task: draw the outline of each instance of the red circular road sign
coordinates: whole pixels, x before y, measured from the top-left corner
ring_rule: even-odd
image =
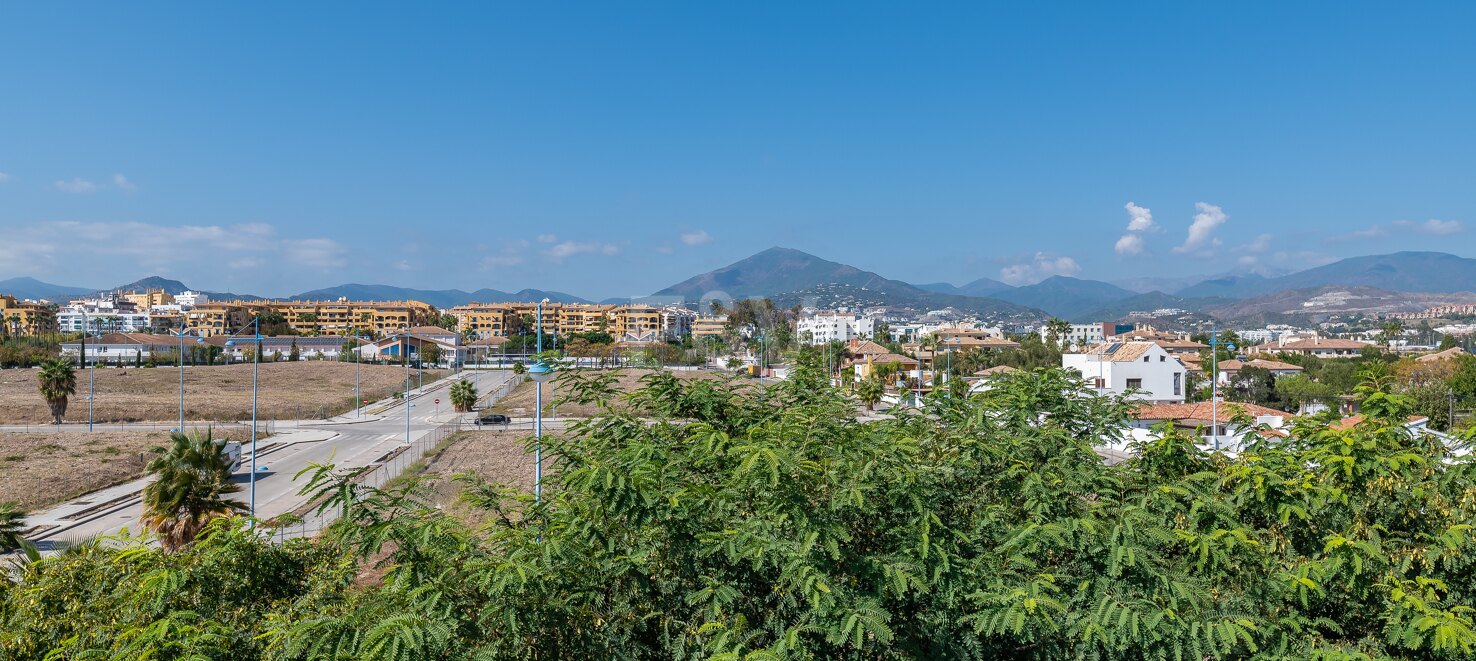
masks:
[[[434,400],[434,403],[438,404],[439,403],[439,399],[438,398]]]

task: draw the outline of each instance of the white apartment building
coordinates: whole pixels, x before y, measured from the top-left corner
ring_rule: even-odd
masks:
[[[801,341],[814,345],[818,345],[837,341],[846,342],[853,338],[859,337],[856,330],[857,321],[853,316],[829,313],[821,313],[798,320],[796,324],[796,332]]]
[[[72,304],[60,310],[56,315],[59,330],[64,333],[78,333],[82,332],[101,333],[119,332],[124,333],[144,332],[150,328],[150,314],[134,310],[118,308],[111,303],[98,301],[90,304]]]
[[[209,302],[209,295],[200,292],[186,291],[174,296],[175,301],[177,304],[186,308],[193,308]]]
[[[1132,397],[1155,403],[1185,402],[1187,368],[1158,344],[1146,341],[1108,343],[1088,353],[1067,353],[1062,356],[1062,368],[1076,371],[1085,378],[1090,389],[1101,394],[1125,394],[1130,390],[1137,391]]]

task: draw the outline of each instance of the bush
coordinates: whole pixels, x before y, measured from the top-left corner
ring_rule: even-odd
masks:
[[[678,379],[665,371],[646,376],[637,393],[617,395],[613,373],[570,371],[560,376],[563,399],[597,407],[603,414],[543,440],[550,463],[540,498],[464,476],[465,498],[492,522],[475,530],[424,502],[425,488],[412,479],[380,491],[352,484],[350,473],[319,467],[309,491],[346,517],[320,539],[277,547],[229,525],[173,555],[142,546],[101,547],[32,564],[0,596],[0,657],[37,658],[56,647],[60,657],[339,658],[388,659],[665,658],[1192,659],[1217,658],[1472,658],[1476,505],[1472,463],[1402,424],[1409,401],[1369,385],[1361,391],[1366,422],[1346,430],[1303,419],[1288,438],[1254,443],[1237,458],[1205,453],[1184,433],[1166,427],[1122,464],[1106,465],[1095,446],[1121,438],[1130,402],[1082,395],[1082,381],[1057,369],[1010,373],[973,398],[926,398],[921,411],[863,423],[804,354],[792,380],[763,390],[750,382]]]

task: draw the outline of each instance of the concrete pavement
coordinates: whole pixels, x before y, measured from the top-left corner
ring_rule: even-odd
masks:
[[[464,414],[452,413],[448,391],[451,384],[462,378],[474,378],[464,371],[411,393],[408,410],[404,402],[388,402],[379,413],[357,417],[352,412],[329,420],[297,421],[292,425],[277,424],[278,434],[258,442],[256,485],[256,514],[264,520],[295,509],[306,500],[297,493],[308,478],[292,479],[299,471],[315,463],[332,463],[342,468],[357,468],[374,463],[407,442],[406,412],[410,413],[408,438],[411,442],[433,429]],[[59,543],[115,534],[126,528],[137,530],[141,508],[140,493],[148,479],[142,479],[100,491],[27,517],[28,537],[43,550],[54,549]],[[251,455],[249,446],[243,449],[242,467],[232,479],[243,487],[234,497],[244,503],[250,499]],[[505,372],[477,375],[480,392],[492,392],[514,377]]]

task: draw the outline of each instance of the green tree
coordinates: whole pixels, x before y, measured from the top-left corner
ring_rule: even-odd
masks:
[[[452,404],[455,411],[462,412],[467,412],[472,410],[478,398],[478,393],[474,384],[469,381],[462,380],[457,382],[451,386],[449,396]]]
[[[53,424],[60,425],[68,407],[68,397],[76,393],[76,379],[75,370],[69,361],[61,358],[53,358],[43,362],[37,374],[38,386],[41,395],[46,402],[53,418]]]
[[[859,399],[866,405],[868,410],[874,410],[876,404],[881,401],[885,388],[880,379],[874,377],[870,377],[862,380],[857,386],[856,392]]]
[[[288,360],[292,362],[297,362],[302,358],[295,337],[291,342],[288,356]]]
[[[202,433],[171,432],[169,446],[153,448],[154,457],[146,466],[146,472],[154,479],[145,486],[142,494],[143,508],[140,521],[158,536],[161,546],[167,551],[177,551],[190,543],[216,518],[227,517],[246,508],[240,503],[226,497],[240,489],[231,481],[231,461],[224,453],[226,441],[214,439],[208,430]]]
[[[443,357],[443,351],[440,345],[434,342],[428,341],[423,341],[421,348],[421,354],[422,364],[439,365]]]
[[[0,553],[5,553],[22,548],[25,541],[21,535],[25,528],[25,522],[26,513],[14,502],[0,502]]]

